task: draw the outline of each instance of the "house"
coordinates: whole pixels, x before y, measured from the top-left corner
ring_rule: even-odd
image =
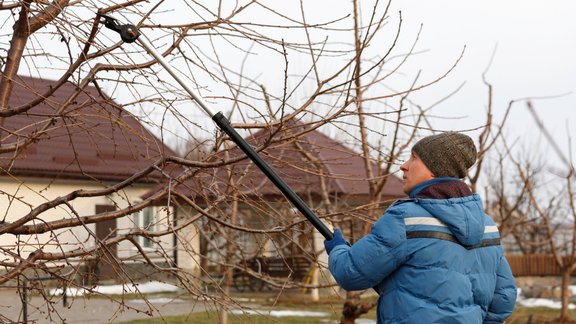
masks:
[[[74,83],[66,82],[60,86],[56,81],[21,76],[16,79],[8,107],[2,110],[0,122],[0,247],[0,257],[3,261],[19,263],[33,251],[56,253],[91,249],[98,246],[100,242],[137,228],[159,231],[170,225],[173,211],[162,207],[148,207],[122,217],[32,234],[22,233],[27,228],[57,221],[76,220],[83,216],[106,215],[135,205],[141,200],[141,196],[163,181],[162,173],[156,171],[139,178],[119,190],[110,190],[164,157],[176,155],[138,121],[139,120],[91,85],[80,90]],[[134,239],[153,262],[174,262],[174,239],[171,234],[152,239],[136,235]],[[142,258],[136,245],[126,239],[110,245],[104,251],[125,263],[142,263]],[[34,214],[38,207],[70,194],[81,189],[93,194],[72,199],[65,204],[58,204],[38,214]],[[102,263],[99,267],[101,274],[115,275],[113,269]],[[72,261],[61,259],[54,264]],[[86,255],[75,258],[85,259],[91,256]]]
[[[200,241],[200,250],[187,254],[181,253],[178,258],[180,267],[201,260],[200,267],[208,272],[220,272],[222,266],[233,262],[261,256],[269,257],[302,255],[315,258],[315,254],[322,251],[322,237],[300,216],[275,186],[240,150],[236,145],[232,144],[230,148],[222,150],[205,161],[206,163],[230,160],[235,162],[212,168],[196,169],[194,176],[173,189],[193,201],[199,206],[210,206],[211,217],[201,217],[197,222]],[[314,210],[328,216],[322,221],[335,223],[345,229],[346,233],[361,232],[367,210],[358,207],[370,202],[370,191],[363,158],[356,152],[308,125],[298,122],[289,122],[281,126],[260,130],[245,139],[256,149],[266,147],[258,153],[297,194]],[[370,162],[374,174],[387,180],[375,202],[382,211],[391,201],[405,196],[402,190],[402,181],[394,175],[378,175],[377,164]],[[178,210],[179,217],[195,217],[197,213]],[[181,242],[188,242],[198,237],[191,236]],[[234,253],[234,258],[227,260],[229,253]]]

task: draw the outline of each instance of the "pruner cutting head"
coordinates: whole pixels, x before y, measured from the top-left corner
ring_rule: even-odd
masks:
[[[135,25],[129,24],[120,25],[116,19],[104,14],[98,14],[98,16],[104,18],[104,25],[108,28],[119,33],[123,41],[127,43],[131,43],[135,41],[140,35],[140,33]]]

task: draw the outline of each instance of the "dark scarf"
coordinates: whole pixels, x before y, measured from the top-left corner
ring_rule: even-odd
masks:
[[[416,194],[414,198],[441,199],[446,199],[460,197],[464,197],[469,196],[473,194],[467,184],[459,180],[453,181],[435,182],[425,187]]]

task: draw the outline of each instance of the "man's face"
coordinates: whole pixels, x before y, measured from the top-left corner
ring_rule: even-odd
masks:
[[[419,184],[426,181],[433,179],[434,177],[433,173],[429,170],[419,157],[412,151],[410,158],[399,167],[403,172],[403,189],[404,193],[409,194],[414,187]]]

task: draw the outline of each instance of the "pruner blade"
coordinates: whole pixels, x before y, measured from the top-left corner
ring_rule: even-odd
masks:
[[[120,34],[122,40],[127,43],[131,43],[135,41],[140,35],[140,33],[135,25],[129,24],[120,25],[116,19],[110,16],[103,14],[96,14],[100,17],[104,18],[104,26]]]

